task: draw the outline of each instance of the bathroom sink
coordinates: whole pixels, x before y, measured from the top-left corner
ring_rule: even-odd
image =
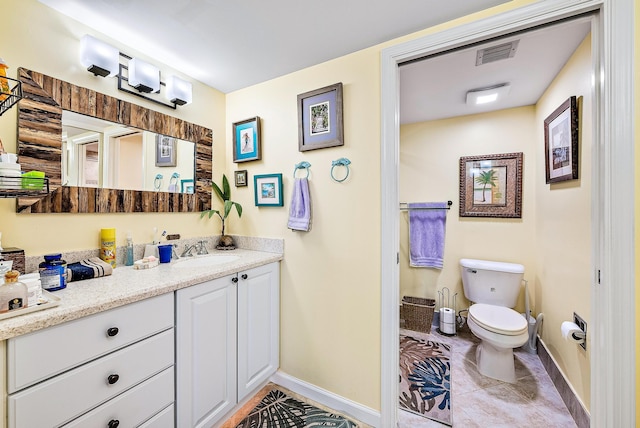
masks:
[[[189,258],[182,258],[171,264],[175,267],[182,268],[192,268],[212,266],[232,262],[238,260],[240,256],[234,255],[208,255],[206,256],[196,256]]]

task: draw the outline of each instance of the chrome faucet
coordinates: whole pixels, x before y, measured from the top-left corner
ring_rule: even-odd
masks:
[[[197,247],[197,255],[207,255],[208,253],[207,249],[206,248],[206,241],[202,240],[198,242]]]
[[[193,245],[185,245],[185,248],[180,257],[191,257],[194,255],[191,253],[196,246],[195,244]]]

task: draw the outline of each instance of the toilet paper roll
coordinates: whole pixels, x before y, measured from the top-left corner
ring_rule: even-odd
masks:
[[[455,311],[450,308],[441,308],[439,312],[440,322],[440,331],[443,333],[452,335],[455,334],[456,327],[455,324]]]
[[[561,326],[561,332],[564,339],[578,343],[582,343],[584,340],[584,333],[576,323],[569,321],[564,321]]]
[[[446,308],[440,308],[440,322],[443,323],[454,323],[455,321],[455,312],[453,309],[444,307]]]

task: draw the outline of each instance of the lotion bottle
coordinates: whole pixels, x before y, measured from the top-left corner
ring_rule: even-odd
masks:
[[[4,278],[4,284],[0,285],[0,313],[3,313],[19,309],[26,308],[28,305],[28,290],[26,285],[22,282],[18,282],[19,272],[15,270],[12,270],[5,273]]]

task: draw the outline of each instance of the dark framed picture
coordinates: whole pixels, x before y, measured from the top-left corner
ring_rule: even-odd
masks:
[[[569,180],[578,179],[578,149],[579,127],[579,118],[577,106],[577,100],[575,96],[571,96],[549,116],[544,121],[545,153],[546,179],[546,184]]]
[[[191,194],[195,193],[194,180],[192,179],[185,179],[181,180],[181,193],[184,193]]]
[[[242,187],[247,186],[247,170],[239,170],[234,172],[235,184],[236,187]]]
[[[167,136],[158,134],[156,137],[156,154],[155,167],[176,167],[176,139],[172,137]]]
[[[233,123],[233,161],[236,163],[261,159],[261,146],[260,123],[260,118],[256,116],[256,117]]]
[[[298,119],[299,151],[305,151],[344,145],[343,134],[343,106],[342,83],[339,83],[298,95],[297,97]]]
[[[257,175],[254,177],[255,206],[283,206],[282,183],[282,174],[269,174],[265,175]]]
[[[460,158],[460,177],[459,192],[460,200],[459,213],[460,217],[481,217],[522,218],[522,190],[523,152],[463,157]]]

